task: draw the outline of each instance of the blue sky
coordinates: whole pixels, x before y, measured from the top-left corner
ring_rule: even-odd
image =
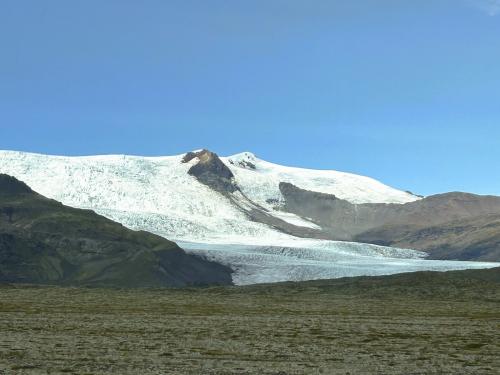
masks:
[[[289,165],[349,171],[371,176],[397,187],[425,194],[456,190],[500,195],[500,0],[424,0],[420,1],[380,0],[343,1],[299,0],[197,0],[78,0],[2,0],[0,4],[0,148],[69,155],[122,153],[146,155],[168,155],[205,147],[224,155],[250,150],[263,159]]]

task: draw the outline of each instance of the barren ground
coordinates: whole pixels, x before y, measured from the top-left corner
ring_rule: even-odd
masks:
[[[0,374],[278,374],[499,374],[500,368],[500,291],[493,284],[462,286],[446,286],[433,290],[417,284],[418,292],[407,292],[411,285],[374,285],[363,283],[338,285],[324,282],[236,288],[131,290],[19,286],[0,286]]]

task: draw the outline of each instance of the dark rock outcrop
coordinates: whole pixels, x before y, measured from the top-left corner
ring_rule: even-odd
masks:
[[[73,209],[35,193],[25,184],[9,176],[0,175],[0,283],[28,283],[132,287],[178,287],[191,285],[232,284],[231,270],[224,266],[194,255],[187,254],[174,243],[163,238],[146,232],[130,230],[89,210]]]
[[[198,161],[189,169],[188,173],[198,179],[198,181],[221,193],[232,193],[239,190],[234,180],[234,176],[230,169],[221,161],[217,154],[214,153],[207,150],[202,150],[197,152],[190,152],[185,155],[182,162],[187,163],[196,158]]]
[[[284,198],[284,202],[281,208],[284,211],[296,214],[300,216],[309,218],[315,223],[323,228],[323,232],[327,233],[330,239],[341,240],[350,240],[352,236],[353,231],[360,231],[365,228],[359,219],[354,205],[333,195],[310,191],[299,188],[290,183],[281,182],[279,186],[281,192]]]

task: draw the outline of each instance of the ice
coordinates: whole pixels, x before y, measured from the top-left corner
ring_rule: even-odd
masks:
[[[317,192],[331,194],[354,203],[407,203],[421,199],[413,194],[395,189],[371,178],[332,170],[315,170],[282,166],[259,159],[252,153],[245,152],[225,158],[221,158],[234,174],[237,182],[247,196],[255,202],[264,206],[269,205],[268,200],[279,201],[283,199],[279,189],[279,182],[286,182],[291,183],[300,188]]]
[[[53,156],[11,151],[0,151],[0,173],[9,174],[25,182],[35,191],[73,207],[91,209],[132,229],[149,231],[184,244],[189,251],[201,254],[235,268],[235,282],[241,284],[264,282],[382,274],[428,269],[438,270],[492,267],[490,263],[429,261],[422,259],[422,252],[363,244],[300,238],[285,234],[267,225],[250,220],[235,203],[251,208],[257,204],[268,208],[270,214],[294,225],[314,229],[319,228],[306,218],[274,210],[282,199],[279,189],[279,181],[287,181],[305,189],[333,194],[353,202],[391,202],[402,203],[419,198],[389,187],[369,178],[335,171],[315,171],[280,166],[260,160],[249,152],[221,159],[231,168],[244,194],[236,193],[232,200],[202,184],[187,173],[193,162],[182,163],[183,155],[160,157],[148,157],[117,155],[74,157]]]
[[[358,276],[372,276],[428,270],[435,271],[442,271],[468,269],[476,269],[498,267],[499,263],[451,261],[423,260],[423,254],[406,250],[377,247],[372,245],[335,242],[318,247],[313,245],[306,248],[228,244],[211,244],[179,243],[188,252],[201,255],[209,259],[230,266],[234,271],[233,280],[236,285],[290,281],[300,281]]]

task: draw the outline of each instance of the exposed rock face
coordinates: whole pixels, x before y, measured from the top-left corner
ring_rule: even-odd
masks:
[[[238,200],[235,196],[230,196],[229,198],[235,206],[239,207],[241,211],[245,213],[249,219],[255,222],[263,223],[284,233],[292,235],[297,237],[308,238],[329,239],[328,235],[317,229],[308,228],[294,225],[283,220],[275,216],[267,209],[251,201],[245,196],[242,193]]]
[[[395,204],[351,204],[332,195],[307,191],[287,183],[280,183],[280,189],[285,199],[283,210],[304,217],[311,218],[313,222],[321,226],[331,239],[348,240],[428,251],[431,257],[437,259],[481,260],[500,261],[500,197],[490,196],[480,196],[464,193],[451,193],[436,195],[414,202],[401,205]]]
[[[238,190],[238,188],[234,181],[234,176],[230,169],[221,161],[217,154],[214,153],[207,150],[203,150],[196,152],[190,152],[185,155],[182,161],[186,164],[197,157],[198,162],[191,167],[188,172],[191,175],[195,177],[202,183],[221,193],[232,193]]]
[[[324,232],[332,239],[339,240],[350,240],[355,232],[360,232],[372,227],[370,218],[372,215],[365,214],[359,215],[355,205],[347,201],[338,198],[333,195],[309,191],[299,188],[289,183],[281,182],[279,186],[281,192],[285,200],[282,209],[287,212],[293,213],[302,217],[310,218],[313,222],[322,227]]]
[[[25,184],[9,176],[0,175],[0,282],[41,283],[67,285],[94,285],[128,287],[155,287],[218,284],[232,284],[231,272],[229,268],[193,255],[188,255],[174,243],[163,238],[146,232],[130,230],[89,210],[76,209],[64,206],[58,202],[46,198],[34,192]]]

